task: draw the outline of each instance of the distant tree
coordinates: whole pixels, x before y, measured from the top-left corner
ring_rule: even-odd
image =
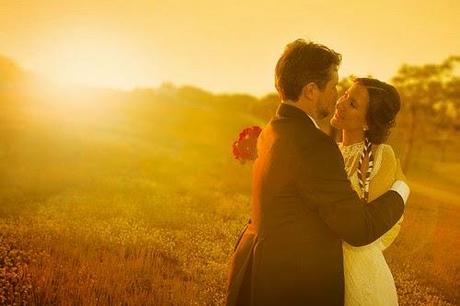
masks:
[[[216,97],[217,106],[218,106],[223,110],[240,112],[241,113],[250,114],[253,105],[257,102],[257,98],[253,96],[248,94],[235,93],[233,94],[221,94]]]
[[[181,86],[177,91],[177,95],[186,103],[192,103],[203,104],[212,103],[212,101],[216,99],[215,98],[213,94],[207,91],[197,87],[193,86]]]
[[[403,103],[403,110],[410,119],[407,128],[407,143],[405,157],[403,163],[404,170],[407,171],[413,154],[414,144],[417,137],[423,137],[423,141],[428,140],[429,134],[434,128],[443,129],[449,133],[456,124],[458,118],[457,114],[460,107],[460,78],[456,75],[460,57],[458,56],[451,56],[440,64],[428,64],[419,66],[403,64],[392,81],[397,88],[401,96]],[[445,149],[445,147],[448,137],[440,137]],[[436,136],[439,141],[439,135]]]
[[[276,111],[277,108],[280,102],[279,96],[275,93],[271,93],[259,99],[253,103],[250,110],[252,114],[256,117],[260,118],[262,121],[267,122],[275,115]]]

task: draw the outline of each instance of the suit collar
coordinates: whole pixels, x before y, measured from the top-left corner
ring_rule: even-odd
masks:
[[[306,120],[312,124],[317,128],[319,129],[319,127],[314,119],[307,114],[302,110],[297,107],[281,102],[276,112],[277,117],[281,117],[294,118]]]

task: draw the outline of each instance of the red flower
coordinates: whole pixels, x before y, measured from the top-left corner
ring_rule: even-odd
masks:
[[[257,139],[262,130],[259,126],[254,126],[252,127],[246,128],[240,132],[238,139],[233,143],[233,154],[234,158],[239,160],[243,164],[248,161],[254,161],[257,157]]]

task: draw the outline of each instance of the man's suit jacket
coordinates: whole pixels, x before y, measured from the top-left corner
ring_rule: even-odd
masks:
[[[355,247],[369,244],[386,232],[400,219],[404,209],[403,198],[394,191],[389,191],[371,203],[363,203],[351,186],[344,169],[343,158],[335,142],[315,126],[312,120],[301,109],[281,103],[275,116],[263,130],[258,139],[258,156],[253,167],[251,219],[238,242],[232,258],[227,295],[227,305],[344,305],[344,282],[342,254],[342,239]]]

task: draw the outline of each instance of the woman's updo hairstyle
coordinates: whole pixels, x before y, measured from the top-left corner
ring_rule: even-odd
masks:
[[[400,97],[398,91],[393,86],[375,79],[367,78],[356,78],[354,81],[366,87],[369,97],[369,105],[367,115],[368,130],[366,131],[366,135],[370,142],[374,144],[380,144],[384,142],[390,134],[390,130],[394,125],[396,116],[400,109],[401,105]]]

